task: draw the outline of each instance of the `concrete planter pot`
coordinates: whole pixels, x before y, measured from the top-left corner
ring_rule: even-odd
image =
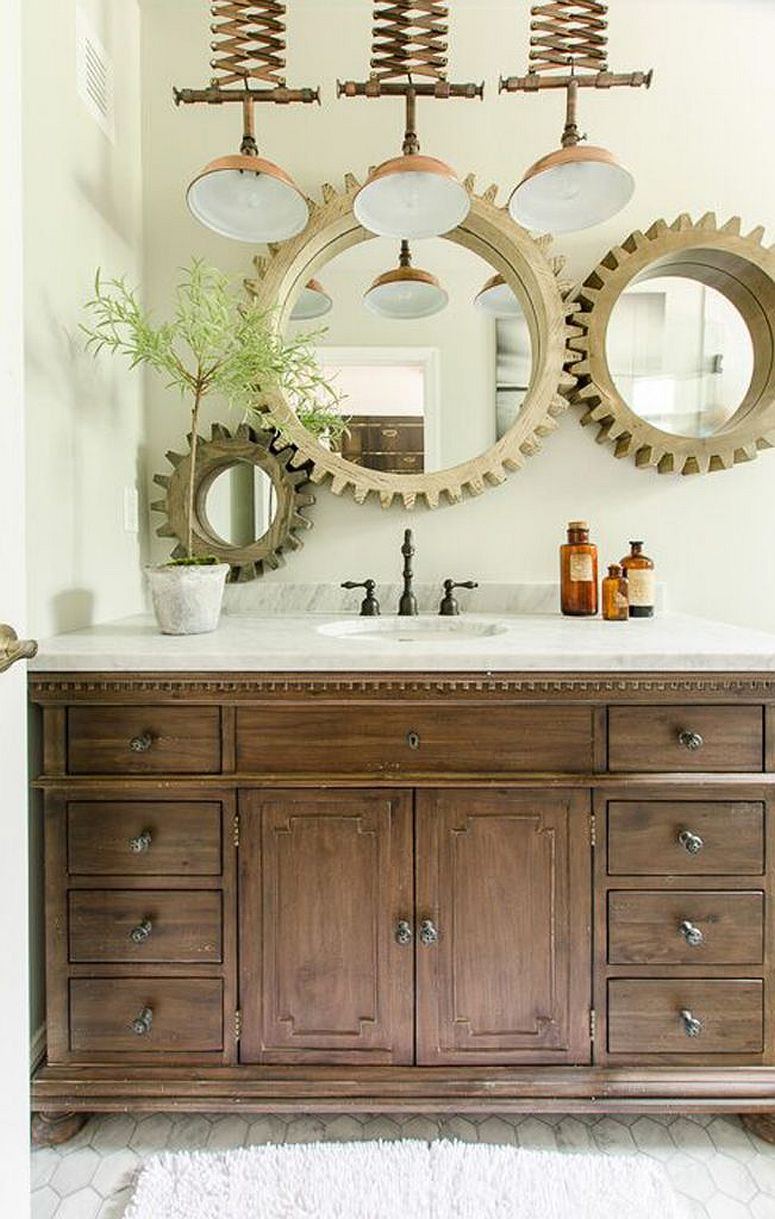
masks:
[[[186,635],[212,632],[217,628],[221,610],[225,584],[230,568],[228,564],[157,566],[146,569],[155,614],[161,633],[171,635]]]

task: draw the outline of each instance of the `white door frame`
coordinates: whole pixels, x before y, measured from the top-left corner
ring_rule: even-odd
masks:
[[[0,1092],[0,1212],[22,1218],[30,1215],[29,1142],[28,853],[26,709],[25,665],[18,663],[0,675],[0,757],[2,828],[0,865],[0,1041],[3,1048],[3,1077]],[[0,488],[0,618],[22,634],[26,625],[24,524],[25,520],[22,273],[21,39],[21,0],[5,0],[3,8],[3,37],[0,41],[0,145],[3,149],[4,170],[0,222],[0,433],[6,459]]]
[[[406,364],[416,365],[422,367],[424,382],[424,430],[425,470],[432,471],[441,469],[441,366],[439,349],[434,347],[371,345],[326,346],[320,345],[315,352],[318,362],[323,365],[327,362],[342,367],[368,365],[381,366],[392,366]]]

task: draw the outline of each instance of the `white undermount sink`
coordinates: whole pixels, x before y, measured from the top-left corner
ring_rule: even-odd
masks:
[[[495,619],[471,619],[464,616],[429,616],[405,617],[391,616],[370,618],[364,617],[327,623],[317,627],[319,633],[340,638],[387,641],[395,643],[431,643],[438,642],[446,644],[481,639],[505,633],[509,627]]]

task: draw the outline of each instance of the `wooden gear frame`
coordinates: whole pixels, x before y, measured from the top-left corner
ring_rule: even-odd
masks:
[[[467,495],[480,495],[488,485],[498,485],[541,449],[543,439],[558,428],[557,418],[567,407],[566,394],[574,385],[568,340],[573,332],[566,322],[567,309],[558,280],[563,260],[549,256],[551,237],[534,238],[511,219],[506,208],[496,205],[497,186],[491,186],[481,195],[476,194],[472,175],[464,183],[472,198],[469,216],[446,238],[482,256],[513,288],[525,312],[531,339],[533,358],[530,387],[516,421],[504,436],[479,456],[446,470],[414,475],[392,474],[361,467],[328,450],[305,429],[282,392],[269,392],[262,403],[273,422],[298,448],[302,458],[312,462],[311,481],[318,484],[329,480],[334,494],[351,493],[359,504],[373,494],[385,508],[399,499],[407,509],[423,502],[429,507],[459,502]],[[287,324],[295,299],[308,280],[336,255],[373,236],[360,226],[353,213],[353,200],[360,184],[352,174],[347,174],[342,192],[327,184],[322,187],[322,202],[310,201],[310,221],[303,233],[277,246],[270,246],[268,256],[254,259],[256,276],[246,280],[246,287],[264,309],[274,311],[274,324],[281,333]]]
[[[646,232],[634,231],[622,244],[611,249],[574,294],[576,333],[569,344],[574,351],[568,366],[579,380],[569,395],[572,402],[584,408],[582,425],[598,424],[598,442],[612,444],[616,458],[632,457],[639,468],[650,468],[662,473],[696,474],[731,468],[736,463],[753,460],[760,450],[775,446],[775,249],[762,246],[763,227],[743,236],[740,218],[732,218],[719,228],[712,212],[695,222],[684,213],[670,225],[660,218]],[[726,425],[707,437],[684,436],[663,431],[639,417],[618,391],[608,365],[606,350],[607,328],[616,303],[635,278],[676,273],[717,289],[736,307],[748,327],[753,347],[753,375],[744,399]]]
[[[282,563],[284,552],[301,548],[303,544],[297,533],[313,526],[304,511],[316,501],[309,488],[310,467],[274,428],[255,430],[243,423],[233,434],[221,424],[213,424],[210,440],[198,437],[196,462],[192,542],[194,556],[212,556],[231,565],[230,581],[243,582],[263,573],[264,568],[275,569]],[[241,463],[245,463],[263,470],[272,481],[277,501],[277,509],[269,527],[261,537],[246,546],[231,545],[219,536],[207,518],[207,495],[217,476]],[[179,539],[172,557],[185,556],[186,550],[182,543],[188,528],[188,485],[191,457],[189,435],[189,453],[168,452],[167,457],[173,467],[172,474],[156,474],[153,479],[165,492],[164,498],[152,503],[151,508],[166,515],[166,520],[157,530],[158,536]]]

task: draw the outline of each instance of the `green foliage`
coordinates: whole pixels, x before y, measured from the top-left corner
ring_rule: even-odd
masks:
[[[184,270],[175,294],[173,320],[157,324],[138,302],[136,291],[128,287],[124,277],[104,284],[98,271],[95,281],[94,297],[85,304],[93,323],[82,325],[87,348],[96,354],[106,349],[129,358],[132,367],[145,363],[167,377],[169,386],[192,394],[197,401],[215,391],[223,396],[229,406],[247,412],[255,409],[263,391],[281,388],[313,431],[327,431],[333,426],[339,434],[347,423],[337,409],[341,398],[323,376],[311,345],[319,331],[286,340],[274,330],[271,313],[260,310],[256,303],[237,294],[226,274],[196,259]]]
[[[318,435],[325,433],[334,441],[346,430],[347,420],[339,411],[340,397],[323,376],[311,344],[320,332],[284,339],[274,328],[271,312],[262,311],[220,271],[196,259],[182,273],[175,294],[171,321],[156,323],[123,277],[103,283],[99,270],[96,275],[93,296],[85,305],[91,324],[82,324],[87,349],[96,356],[105,350],[128,358],[133,368],[144,363],[166,377],[168,386],[191,396],[192,459],[189,488],[187,553],[191,558],[194,478],[199,412],[202,399],[211,392],[220,394],[230,408],[257,414],[265,425],[261,396],[271,390],[282,390],[307,428]]]

